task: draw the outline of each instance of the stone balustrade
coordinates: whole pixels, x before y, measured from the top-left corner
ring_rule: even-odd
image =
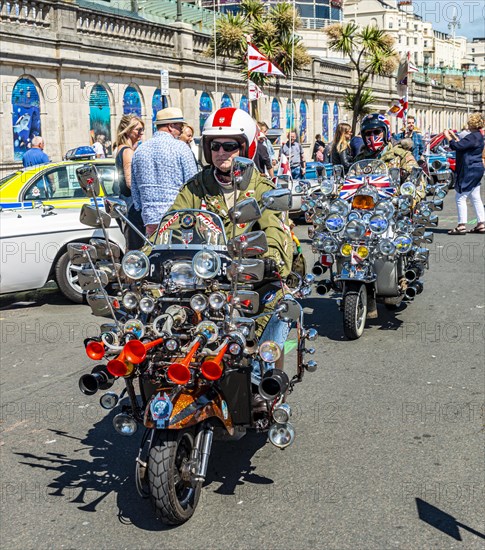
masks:
[[[55,3],[50,1],[34,0],[0,0],[0,22],[5,23],[15,23],[31,25],[42,27],[50,27],[52,22],[52,14]]]

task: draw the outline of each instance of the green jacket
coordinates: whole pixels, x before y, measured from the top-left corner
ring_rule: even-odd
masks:
[[[393,146],[389,144],[384,150],[376,155],[372,152],[368,152],[364,150],[360,154],[355,157],[354,162],[371,159],[380,160],[386,164],[388,169],[395,167],[410,173],[413,167],[419,167],[411,151],[405,149],[398,145]],[[425,182],[423,178],[421,185],[417,189],[417,197],[420,201],[426,197]]]
[[[223,221],[227,237],[231,239],[233,227],[228,215],[228,210],[233,206],[226,204],[224,196],[213,174],[213,169],[209,166],[197,174],[183,186],[173,204],[169,210],[198,209],[204,208],[219,215]],[[266,234],[269,249],[265,256],[273,258],[277,263],[280,275],[285,277],[290,273],[293,256],[293,251],[291,233],[289,227],[285,224],[286,213],[275,212],[268,209],[263,212],[261,217],[252,229],[262,229]],[[274,189],[274,184],[255,171],[247,190],[239,193],[238,202],[253,196],[261,207],[262,204],[261,197],[264,192]],[[236,229],[236,235],[242,234],[246,228],[246,224],[237,224]]]

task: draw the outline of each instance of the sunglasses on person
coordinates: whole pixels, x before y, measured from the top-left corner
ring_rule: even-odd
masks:
[[[144,129],[142,128],[139,128],[137,129],[134,130],[139,134],[143,134],[144,133]]]
[[[212,141],[210,145],[211,152],[212,151],[218,152],[221,148],[226,152],[233,152],[237,150],[241,147],[239,143],[237,142],[226,142],[222,143],[214,141]]]
[[[366,130],[365,133],[366,136],[377,136],[383,133],[384,132],[380,129],[377,129],[373,130]]]

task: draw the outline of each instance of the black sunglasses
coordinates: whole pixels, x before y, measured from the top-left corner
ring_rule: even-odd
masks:
[[[240,149],[241,145],[237,142],[226,142],[222,143],[214,141],[212,141],[210,145],[210,147],[211,151],[215,151],[215,152],[219,151],[221,147],[226,152],[233,152],[239,149]]]

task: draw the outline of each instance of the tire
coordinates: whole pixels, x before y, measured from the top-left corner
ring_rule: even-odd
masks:
[[[451,190],[455,188],[456,178],[456,174],[453,170],[451,173],[451,180],[448,186],[448,189]]]
[[[348,339],[353,340],[360,338],[364,331],[367,314],[367,290],[364,284],[361,284],[346,291],[343,298],[343,310],[344,332],[345,335]]]
[[[58,260],[55,267],[55,271],[56,281],[59,287],[59,288],[66,298],[75,303],[80,304],[85,301],[85,297],[77,281],[77,276],[76,271],[82,268],[73,266],[72,267],[68,253],[66,251]]]
[[[148,483],[151,501],[156,511],[157,516],[163,523],[177,525],[184,523],[192,517],[198,502],[202,483],[198,482],[193,486],[181,479],[180,470],[185,461],[190,459],[190,455],[194,444],[194,438],[192,432],[187,430],[174,431],[170,430],[159,430],[155,435],[148,459]]]

